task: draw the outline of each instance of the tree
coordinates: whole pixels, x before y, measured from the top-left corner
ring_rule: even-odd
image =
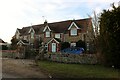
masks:
[[[94,47],[94,52],[96,52],[98,54],[100,53],[100,48],[99,48],[99,35],[100,35],[100,26],[99,26],[100,25],[99,18],[100,17],[100,14],[98,14],[94,11],[93,15],[94,14],[94,16],[92,17],[90,15],[88,15],[90,18],[92,18],[92,32],[91,33],[92,33],[91,36],[88,36],[89,38],[92,42],[93,43],[93,47]],[[92,37],[91,37],[92,36]]]
[[[100,22],[100,43],[101,41],[100,45],[101,43],[100,47],[101,45],[102,54],[104,58],[104,64],[109,66],[113,66],[117,68],[120,68],[120,36],[119,38],[120,34],[120,6],[116,7],[115,7],[113,3],[112,8],[114,9],[110,10],[104,10],[102,14],[101,13]]]
[[[11,41],[11,49],[13,50],[17,49],[17,45],[18,39],[14,38],[12,38]]]
[[[8,49],[7,45],[2,45],[2,50],[7,50]]]
[[[69,48],[70,47],[70,43],[68,42],[61,42],[61,50],[66,49],[64,48]]]
[[[76,43],[76,47],[80,47],[85,49],[86,51],[86,46],[84,41],[80,40],[77,42]]]
[[[38,39],[36,39],[34,43],[34,48],[36,49],[40,49],[38,48],[42,46],[42,42],[43,42],[42,38]]]

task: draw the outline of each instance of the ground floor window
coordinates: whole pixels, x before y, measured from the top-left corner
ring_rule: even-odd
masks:
[[[71,47],[75,47],[76,45],[76,43],[71,43]]]

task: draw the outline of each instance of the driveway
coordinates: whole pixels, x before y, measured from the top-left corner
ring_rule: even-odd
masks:
[[[41,69],[36,66],[35,67],[35,63],[34,60],[19,59],[4,58],[3,60],[2,58],[2,77],[5,78],[48,78],[48,76],[40,70]]]

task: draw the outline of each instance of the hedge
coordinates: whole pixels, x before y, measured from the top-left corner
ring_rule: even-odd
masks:
[[[53,61],[65,63],[74,63],[87,64],[97,64],[98,60],[97,62],[97,58],[95,54],[65,54],[57,53],[53,53],[51,54],[45,54],[45,58],[48,60]]]

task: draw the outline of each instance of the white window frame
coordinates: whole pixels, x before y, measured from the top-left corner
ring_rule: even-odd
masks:
[[[27,36],[24,36],[24,40],[28,40]]]
[[[75,28],[71,28],[70,33],[71,36],[76,36],[77,34],[77,29]]]
[[[60,34],[55,34],[55,38],[60,38]]]
[[[50,37],[50,31],[46,31],[45,33],[45,37]]]
[[[16,39],[19,39],[19,34],[16,34]]]
[[[31,32],[31,38],[34,38],[34,32]]]
[[[77,46],[76,45],[76,43],[71,43],[70,45],[73,47]]]

